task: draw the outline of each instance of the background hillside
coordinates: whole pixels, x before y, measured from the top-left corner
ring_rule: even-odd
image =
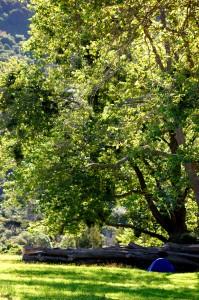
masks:
[[[15,55],[20,55],[20,42],[27,38],[28,36],[29,19],[31,14],[27,7],[26,3],[22,3],[16,0],[0,0],[0,60],[5,60],[9,57]]]
[[[16,0],[0,0],[0,61],[5,61],[9,58],[13,56],[20,56],[20,43],[28,37],[29,17],[30,19],[31,13],[27,8],[26,3],[22,3]],[[26,239],[28,234],[26,230],[29,220],[33,217],[33,213],[30,212],[30,207],[26,209],[19,208],[7,206],[7,200],[4,195],[2,187],[0,187],[0,252],[6,251],[10,249],[17,249],[17,245],[21,243],[23,244],[24,239]],[[2,178],[0,182],[3,182]]]

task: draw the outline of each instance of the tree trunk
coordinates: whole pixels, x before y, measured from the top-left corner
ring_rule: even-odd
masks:
[[[90,249],[61,249],[57,248],[53,249],[47,248],[24,248],[23,255],[23,261],[28,262],[43,262],[64,263],[68,264],[73,263],[78,264],[109,264],[114,263],[141,268],[146,270],[153,260],[154,260],[161,256],[160,252],[163,251],[167,253],[169,259],[174,266],[177,272],[182,272],[199,271],[199,244],[195,245],[181,245],[169,243],[162,247],[144,247],[134,244],[130,244],[126,247],[114,247]]]
[[[196,162],[185,162],[184,165],[186,172],[190,182],[192,188],[194,193],[197,204],[199,205],[199,177],[197,174],[197,167]],[[180,127],[176,129],[176,139],[178,143],[178,145],[184,145],[185,143],[185,136],[183,131],[181,127]]]

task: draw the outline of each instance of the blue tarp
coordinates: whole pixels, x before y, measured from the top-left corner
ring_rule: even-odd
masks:
[[[166,272],[170,273],[175,272],[175,269],[171,262],[165,258],[159,258],[152,262],[153,263],[149,266],[148,271],[151,272]]]

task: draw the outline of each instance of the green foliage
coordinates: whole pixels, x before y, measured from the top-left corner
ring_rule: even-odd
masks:
[[[34,12],[31,22],[31,36],[24,46],[26,50],[31,51],[37,61],[12,61],[2,65],[0,106],[3,116],[3,127],[13,143],[13,151],[16,163],[13,180],[6,185],[9,192],[15,180],[18,185],[10,197],[38,200],[41,208],[48,221],[51,232],[63,234],[65,228],[72,232],[79,230],[85,223],[89,227],[94,224],[103,225],[113,221],[113,212],[115,208],[124,208],[126,212],[122,219],[123,225],[131,225],[136,236],[154,233],[163,241],[167,239],[174,240],[180,235],[187,234],[191,231],[197,233],[197,217],[198,210],[193,203],[197,198],[195,180],[199,180],[196,168],[199,148],[198,137],[198,65],[197,46],[199,39],[196,20],[198,16],[197,4],[194,0],[190,6],[187,0],[158,2],[151,0],[136,2],[132,0],[124,1],[67,1],[37,0],[31,0],[30,5]]]
[[[23,138],[30,134],[34,134],[34,131],[42,131],[42,127],[45,131],[50,125],[50,117],[56,114],[58,109],[56,103],[51,99],[57,96],[55,94],[50,87],[50,82],[46,82],[46,77],[40,65],[34,64],[26,59],[19,59],[13,58],[8,62],[2,63],[0,67],[2,72],[1,81],[1,110],[3,118],[3,124],[9,132],[17,131],[14,136],[18,135],[19,138]],[[47,115],[49,119],[45,119]]]
[[[25,231],[23,232],[12,241],[15,243],[23,247],[25,246],[38,247],[50,248],[51,247],[51,243],[49,238],[47,235],[40,233],[30,233],[27,231]]]
[[[77,246],[81,248],[94,248],[101,247],[102,245],[102,236],[98,227],[96,226],[92,226],[94,227],[89,228],[83,232],[79,239],[78,238]]]
[[[127,245],[131,244],[132,241],[137,244],[140,245],[140,244],[147,247],[148,246],[161,246],[161,241],[159,241],[148,236],[149,235],[142,234],[141,236],[141,233],[134,231],[133,233],[132,229],[123,229],[125,230],[120,230],[117,234],[116,238],[118,243],[123,246],[127,246]]]

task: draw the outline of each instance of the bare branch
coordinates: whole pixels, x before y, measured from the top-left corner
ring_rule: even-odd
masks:
[[[122,105],[134,106],[144,102],[147,100],[150,100],[152,95],[151,93],[148,93],[145,95],[133,98],[129,98],[124,101]]]
[[[91,163],[87,166],[89,167],[102,169],[117,169],[122,165],[129,160],[129,157],[127,156],[114,163]]]

